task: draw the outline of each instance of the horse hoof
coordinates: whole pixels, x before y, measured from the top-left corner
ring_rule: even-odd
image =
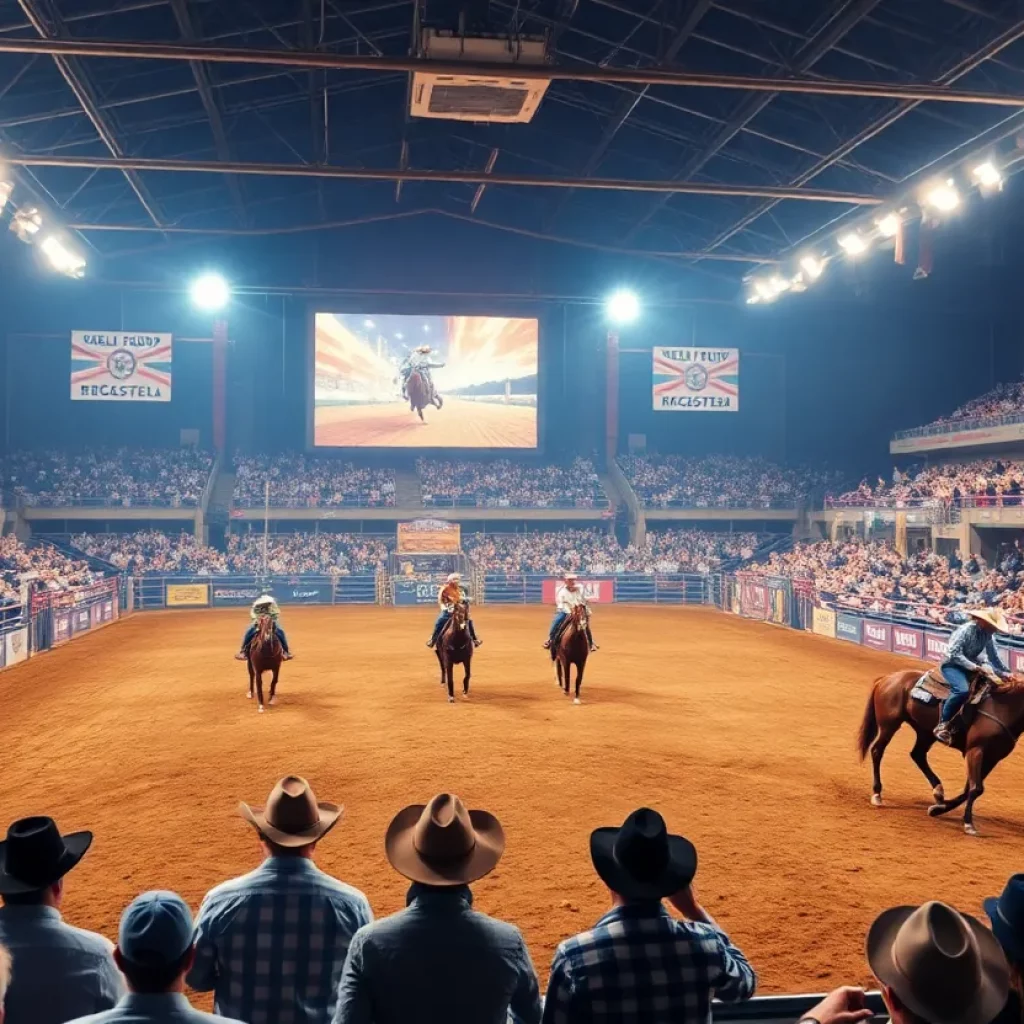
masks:
[[[881,794],[876,793],[872,795],[871,800],[871,805],[875,807],[879,807],[883,806],[883,800]]]
[[[454,697],[450,696],[446,699],[448,699],[448,703],[452,704],[456,703]]]
[[[575,698],[573,702],[575,706],[576,705],[580,705],[581,704],[581,700],[579,698]]]
[[[468,701],[469,699],[469,694],[467,693],[463,693],[462,695],[462,699]]]
[[[973,825],[969,824],[965,824],[964,827],[965,834],[972,837],[979,837],[979,834],[977,830]]]
[[[937,817],[945,813],[947,809],[945,803],[938,803],[928,807],[928,815],[931,817]]]
[[[253,694],[251,693],[247,693],[246,695],[247,699],[251,699],[253,698]]]
[[[273,706],[277,703],[276,696],[270,698],[269,702],[268,702],[270,706]]]
[[[940,787],[933,791],[933,799],[936,804],[945,804],[945,797],[943,788]]]
[[[265,710],[263,705],[258,706],[258,713],[264,713]]]

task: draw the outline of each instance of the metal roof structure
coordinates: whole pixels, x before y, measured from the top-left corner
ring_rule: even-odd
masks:
[[[16,177],[16,198],[32,195],[100,254],[122,251],[131,235],[146,234],[146,246],[173,248],[192,236],[242,238],[344,230],[429,214],[580,248],[641,255],[740,278],[751,269],[792,253],[846,219],[884,206],[929,176],[990,148],[1012,167],[1024,118],[1024,10],[1018,0],[471,0],[64,0],[0,0],[0,155]],[[477,31],[548,38],[549,65],[515,65],[515,75],[553,79],[536,116],[530,124],[482,124],[408,116],[409,73],[418,69],[487,72],[487,66],[430,62],[416,55],[420,27],[458,28],[461,16]]]

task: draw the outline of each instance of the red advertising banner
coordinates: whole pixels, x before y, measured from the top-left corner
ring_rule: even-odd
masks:
[[[767,619],[769,612],[768,587],[762,582],[754,580],[745,579],[740,582],[740,611],[743,616],[761,619]]]
[[[894,652],[919,658],[923,657],[924,645],[924,633],[919,629],[898,625],[892,625],[892,648]]]
[[[1024,674],[1024,650],[1010,649],[1006,652],[1009,658],[1008,662],[1008,666],[1014,674]]]
[[[890,624],[864,619],[862,629],[862,643],[866,646],[879,650],[886,651],[892,651],[892,630]]]
[[[614,580],[609,579],[591,580],[581,580],[577,581],[579,587],[583,592],[588,601],[592,603],[614,603]],[[554,604],[558,587],[562,584],[561,580],[547,579],[542,582],[542,599],[545,604]]]
[[[948,644],[948,638],[945,634],[926,633],[925,640],[924,654],[927,659],[933,661],[940,662],[944,660],[946,655]]]

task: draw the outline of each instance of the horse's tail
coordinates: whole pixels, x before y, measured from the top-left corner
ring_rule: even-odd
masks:
[[[884,677],[880,677],[873,684],[858,735],[858,748],[860,759],[863,760],[866,756],[870,746],[878,732],[878,726],[875,705],[875,695],[877,687]]]

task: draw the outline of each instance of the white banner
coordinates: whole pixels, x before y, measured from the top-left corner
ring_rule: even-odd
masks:
[[[22,628],[8,633],[5,638],[6,656],[5,662],[8,667],[17,663],[24,661],[28,658],[28,628]]]
[[[692,347],[654,347],[653,352],[653,408],[657,411],[738,411],[739,354],[737,349],[712,349]]]
[[[166,402],[171,400],[172,334],[146,334],[123,332],[94,332],[74,331],[71,338],[71,399],[98,401],[151,401]]]

